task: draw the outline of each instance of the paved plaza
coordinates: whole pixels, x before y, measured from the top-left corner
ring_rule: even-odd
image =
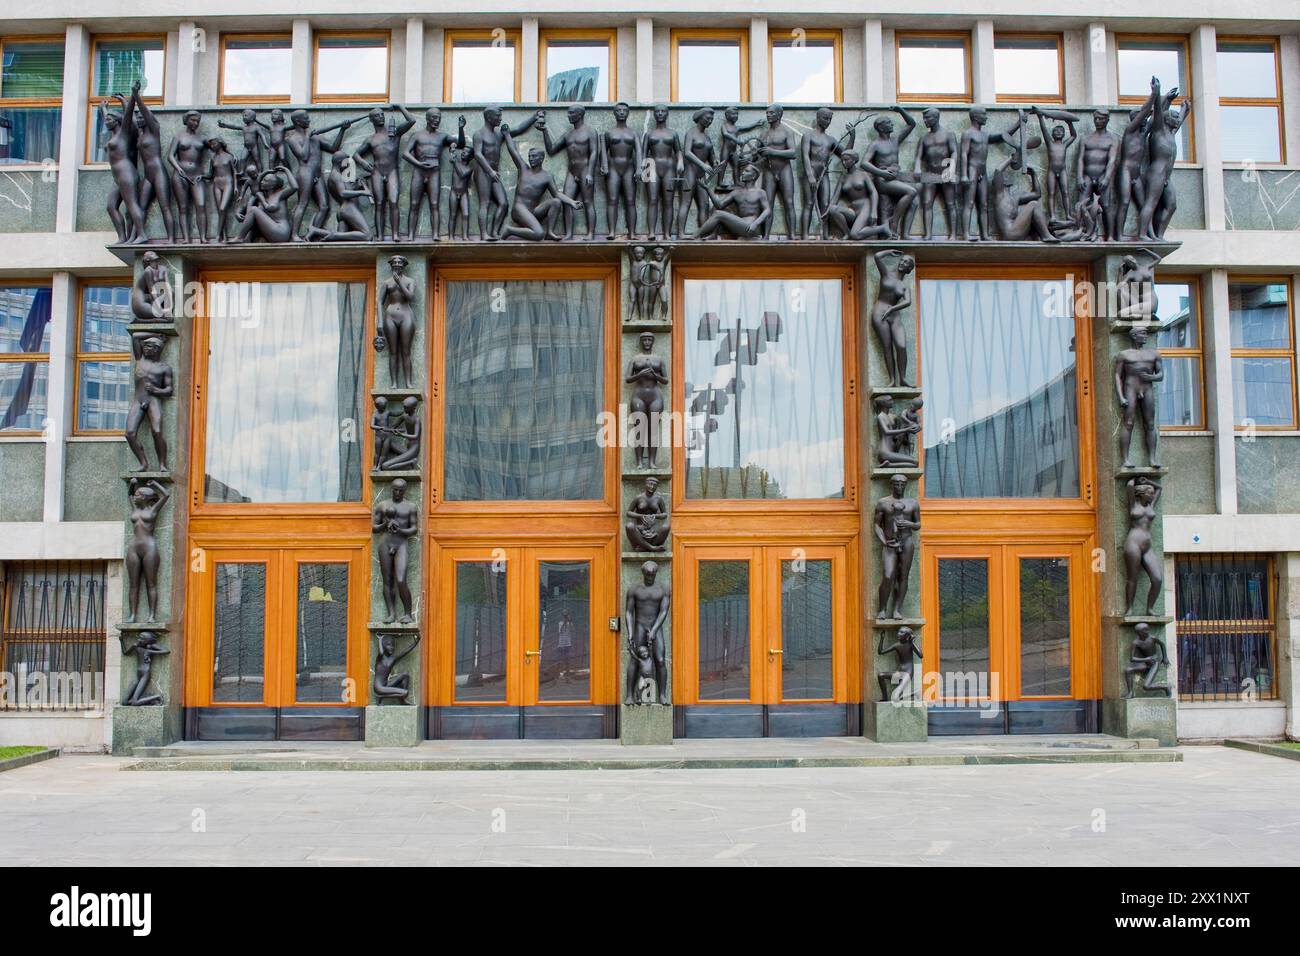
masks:
[[[122,772],[120,758],[72,755],[0,774],[0,845],[8,865],[184,864],[421,865],[473,864],[980,865],[1136,865],[1161,859],[1172,865],[1294,865],[1300,858],[1300,762],[1219,747],[1189,747],[1181,762],[803,769],[684,769],[400,772],[286,771]]]

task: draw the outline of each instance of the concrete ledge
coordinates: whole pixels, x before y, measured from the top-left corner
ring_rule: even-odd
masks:
[[[1300,761],[1300,748],[1295,748],[1280,746],[1276,744],[1258,741],[1235,739],[1224,739],[1223,746]]]
[[[45,749],[32,753],[0,761],[0,773],[55,758],[60,755],[60,749]]]
[[[122,521],[102,522],[69,522],[0,522],[0,560],[119,560],[123,559],[125,538]]]

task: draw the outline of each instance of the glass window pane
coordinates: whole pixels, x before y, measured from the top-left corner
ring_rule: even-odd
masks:
[[[382,99],[388,90],[389,72],[388,46],[385,39],[372,37],[320,37],[318,44],[315,72],[315,92],[317,96],[373,95]]]
[[[809,103],[822,104],[836,101],[835,50],[833,40],[808,40],[798,47],[790,40],[774,41],[771,52],[771,73],[772,101],[782,103]]]
[[[903,94],[965,95],[969,92],[968,85],[965,42],[960,38],[929,38],[909,37],[898,41],[898,93]]]
[[[1164,41],[1121,41],[1117,54],[1119,78],[1119,95],[1126,97],[1140,97],[1144,99],[1150,94],[1150,80],[1153,75],[1160,80],[1162,91],[1167,91],[1177,87],[1184,96],[1189,92],[1189,87],[1184,59],[1184,47],[1180,40]]]
[[[91,106],[115,93],[130,95],[133,84],[138,80],[141,84],[141,96],[161,99],[164,94],[164,42],[162,38],[139,40],[98,40],[95,45],[95,57],[93,70]]]
[[[222,64],[221,93],[222,97],[288,97],[291,91],[292,47],[290,37],[257,39],[231,39],[226,42]]]
[[[64,45],[61,41],[17,42],[10,40],[3,43],[3,60],[0,69],[0,97],[7,99],[57,99],[61,97],[63,85]]]
[[[452,51],[452,79],[451,102],[513,103],[516,99],[515,85],[516,59],[514,41],[509,39],[501,45],[493,46],[491,40],[475,41],[455,41]]]
[[[255,282],[251,283],[210,283],[206,289],[209,312],[205,500],[211,502],[300,502],[359,501],[361,494],[361,443],[358,438],[366,380],[366,352],[369,347],[365,325],[366,283],[357,282]]]
[[[1155,285],[1156,303],[1156,315],[1160,323],[1156,346],[1161,349],[1184,348],[1200,348],[1200,334],[1197,311],[1191,286],[1187,283],[1157,281]]]
[[[603,281],[505,281],[449,281],[447,289],[445,357],[445,498],[452,501],[555,500],[598,500],[604,492],[604,453],[598,442],[598,415],[605,409],[604,356],[605,297]]]
[[[588,40],[546,40],[546,82],[545,99],[549,102],[609,102],[611,98],[609,67],[610,51],[608,42]],[[513,85],[509,99],[513,100]],[[513,76],[513,59],[510,70]]]
[[[1157,401],[1159,424],[1163,426],[1178,426],[1194,428],[1204,427],[1202,416],[1202,393],[1203,383],[1201,358],[1193,356],[1166,356],[1163,361],[1164,379],[1158,384]]]
[[[1234,413],[1238,426],[1250,423],[1259,426],[1273,426],[1290,427],[1295,425],[1293,403],[1295,394],[1293,378],[1293,359],[1289,357],[1234,357],[1231,362],[1232,369]]]
[[[995,92],[1000,95],[1060,96],[1060,58],[1056,39],[1051,37],[995,37],[994,55]]]
[[[841,282],[836,279],[795,279],[689,279],[685,281],[684,313],[692,331],[686,338],[687,496],[694,498],[826,499],[844,497],[845,458],[841,318]]]
[[[1272,569],[1266,556],[1248,554],[1179,556],[1176,560],[1176,595],[1178,626],[1178,687],[1182,698],[1239,699],[1248,692],[1263,699],[1277,697],[1275,653],[1275,616],[1272,604]]]
[[[1217,52],[1217,68],[1220,98],[1239,98],[1272,99],[1278,97],[1277,60],[1273,45],[1269,43],[1228,42],[1219,44]]]
[[[295,646],[295,701],[300,702],[344,702],[347,673],[347,639],[349,584],[349,569],[346,563],[299,563],[298,568],[297,599],[297,632]]]
[[[42,431],[46,417],[48,396],[48,363],[44,360],[37,362],[0,362],[0,431]]]
[[[834,674],[833,669],[834,601],[832,591],[832,561],[818,559],[799,562],[781,561],[782,687],[782,700],[805,700],[832,699],[834,695]]]
[[[1220,106],[1221,143],[1222,157],[1225,162],[1237,162],[1276,163],[1281,161],[1281,146],[1278,109],[1273,106]]]
[[[1020,597],[1021,695],[1026,697],[1067,696],[1071,693],[1070,610],[1069,560],[1062,557],[1027,557],[1020,559]]]
[[[48,353],[50,337],[51,287],[0,286],[0,353]]]
[[[990,660],[989,571],[987,558],[943,558],[938,561],[939,630],[939,671],[943,696],[951,698],[979,698],[981,685],[992,687],[989,675]]]
[[[214,647],[212,697],[214,703],[263,702],[265,682],[265,629],[267,569],[262,563],[215,563]]]
[[[454,695],[456,702],[506,702],[508,572],[505,563],[481,562],[457,562],[455,566],[455,621],[456,665]]]
[[[132,396],[131,363],[123,361],[85,361],[78,364],[77,429],[85,431],[105,431],[120,432],[124,430]]]
[[[57,107],[6,108],[3,114],[10,124],[7,129],[0,128],[0,165],[13,164],[39,164],[58,161],[60,154],[61,109]]]
[[[750,599],[749,564],[747,560],[704,560],[698,564],[699,622],[698,649],[699,658],[698,695],[699,700],[750,700],[750,636],[749,603]]]
[[[131,352],[131,338],[125,327],[134,320],[130,307],[130,286],[85,286],[82,290],[82,306],[79,350],[84,353],[91,352]]]
[[[1229,283],[1229,319],[1231,344],[1233,348],[1266,349],[1287,349],[1291,347],[1290,311],[1288,307],[1288,284],[1284,282],[1268,283]]]
[[[741,66],[739,42],[732,40],[680,40],[677,49],[677,101],[689,103],[699,102],[708,103],[741,101],[740,86]]]
[[[1045,281],[962,279],[921,280],[919,284],[921,380],[925,389],[925,496],[952,498],[1076,498],[1080,492],[1078,419],[1076,384],[1075,323],[1070,296]],[[940,426],[949,421],[953,430]]]
[[[586,701],[590,699],[590,664],[591,578],[590,561],[539,561],[538,567],[539,609],[539,643],[538,696],[541,701]]]

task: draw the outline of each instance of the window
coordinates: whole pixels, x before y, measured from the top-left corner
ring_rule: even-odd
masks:
[[[222,103],[270,103],[289,102],[291,94],[292,60],[292,37],[284,34],[223,34],[221,40],[218,100]]]
[[[1062,103],[1064,99],[1064,82],[1061,34],[1031,34],[997,33],[994,39],[994,78],[996,98],[1000,102]]]
[[[259,281],[251,282],[208,282],[205,288],[207,318],[205,419],[204,501],[210,503],[308,503],[361,501],[363,442],[356,438],[363,422],[371,332],[367,331],[368,283],[361,281]]]
[[[1189,114],[1192,89],[1188,67],[1189,57],[1187,36],[1159,36],[1119,35],[1117,39],[1118,88],[1118,102],[1133,111],[1139,109],[1150,95],[1150,78],[1155,75],[1160,81],[1163,93],[1178,87],[1179,95],[1174,102],[1184,113],[1184,122],[1180,128],[1178,162],[1194,162],[1194,138],[1192,132],[1192,118]]]
[[[1217,46],[1222,159],[1227,162],[1278,164],[1285,161],[1278,43],[1275,39],[1221,38]]]
[[[616,45],[616,31],[545,30],[540,33],[540,66],[541,94],[544,102],[610,102],[615,98],[616,86],[615,55]]]
[[[0,114],[8,123],[8,128],[0,128],[0,165],[39,164],[49,161],[57,162],[59,157],[64,55],[63,37],[20,39],[9,38],[0,40]]]
[[[315,35],[315,50],[313,74],[313,102],[386,102],[389,97],[389,33],[321,33]]]
[[[970,102],[972,85],[970,70],[970,37],[968,33],[897,33],[896,38],[896,85],[899,101]]]
[[[687,499],[844,499],[847,463],[843,356],[854,354],[844,343],[844,279],[807,274],[778,278],[736,278],[734,268],[727,274],[684,278],[682,315],[691,333],[685,336],[682,372],[686,434]]]
[[[748,101],[748,32],[742,30],[679,29],[671,31],[671,97],[674,102],[735,103]]]
[[[1178,692],[1181,700],[1276,699],[1277,695],[1275,603],[1275,573],[1270,556],[1246,554],[1177,555],[1175,562],[1178,654]]]
[[[1238,427],[1287,429],[1296,427],[1294,372],[1294,332],[1288,279],[1239,279],[1229,283],[1229,316],[1234,415]]]
[[[1160,323],[1156,344],[1163,358],[1164,378],[1158,385],[1157,408],[1161,430],[1199,429],[1204,427],[1203,368],[1199,298],[1195,282],[1159,281],[1154,284],[1157,302],[1156,315]]]
[[[88,162],[97,163],[108,162],[103,147],[108,135],[98,116],[97,106],[107,99],[110,110],[119,111],[120,107],[112,97],[117,92],[129,97],[134,83],[139,81],[141,98],[149,107],[163,103],[166,66],[165,41],[164,36],[113,36],[93,39],[91,57],[92,62],[88,109],[92,131],[87,147]]]
[[[0,671],[16,678],[0,696],[0,710],[54,709],[65,710],[103,707],[104,658],[107,633],[105,618],[105,567],[103,563],[77,562],[12,563],[5,567],[3,582],[3,611],[0,615]]]
[[[51,306],[51,288],[47,286],[0,285],[0,433],[36,433],[42,431],[47,411]]]
[[[842,36],[839,30],[810,31],[801,29],[796,31],[778,30],[772,33],[770,43],[769,96],[770,102],[823,104],[842,101]]]
[[[81,292],[77,349],[75,433],[123,433],[132,396],[131,367],[131,338],[126,327],[132,320],[129,285],[111,284],[89,284],[83,286]]]
[[[514,103],[520,100],[521,70],[521,44],[519,31],[449,31],[444,34],[444,101],[452,103]]]

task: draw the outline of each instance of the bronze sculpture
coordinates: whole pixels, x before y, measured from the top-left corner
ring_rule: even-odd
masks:
[[[657,317],[666,318],[668,311],[666,280],[667,266],[667,250],[662,246],[656,246],[648,256],[645,246],[637,245],[631,251],[631,260],[629,266],[630,301],[629,318],[651,320]]]
[[[421,416],[416,411],[419,400],[414,396],[408,396],[403,400],[402,411],[398,417],[396,427],[389,428],[390,438],[401,442],[403,447],[395,449],[389,444],[390,454],[378,463],[378,468],[383,471],[391,471],[418,468],[420,455],[422,426]],[[378,398],[376,404],[378,409]]]
[[[1168,682],[1155,682],[1160,667],[1169,663],[1168,653],[1163,641],[1150,633],[1149,627],[1145,622],[1134,625],[1135,635],[1131,650],[1130,659],[1124,669],[1125,690],[1124,699],[1132,699],[1136,692],[1134,675],[1142,673],[1141,686],[1143,690],[1163,692],[1167,696],[1172,696],[1172,690]]]
[[[236,160],[220,137],[214,136],[208,139],[209,166],[208,171],[204,176],[212,185],[212,205],[217,221],[216,242],[225,243],[231,241],[230,228],[230,215],[233,209],[235,196],[237,191],[238,173]]]
[[[631,360],[625,383],[633,386],[629,407],[633,420],[639,427],[634,429],[634,455],[637,468],[653,468],[657,465],[659,418],[665,406],[661,387],[669,382],[664,360],[652,354],[655,341],[654,333],[642,332],[639,338],[640,353]]]
[[[1023,149],[1015,149],[1007,160],[994,170],[992,185],[992,205],[994,220],[1001,238],[1008,241],[1022,241],[1035,238],[1046,243],[1055,243],[1060,241],[1052,231],[1045,212],[1034,168],[1025,162]],[[1023,170],[1031,185],[1028,192],[1021,192],[1013,186],[1014,173]],[[1030,143],[1031,148],[1036,141],[1036,137]]]
[[[1060,110],[1052,110],[1034,106],[1030,112],[1037,116],[1043,141],[1048,155],[1045,184],[1046,188],[1047,212],[1049,220],[1056,218],[1056,204],[1059,198],[1062,210],[1068,210],[1070,206],[1067,179],[1068,150],[1078,140],[1075,124],[1079,122],[1079,117],[1075,114]],[[1066,124],[1048,127],[1047,119],[1054,119]]]
[[[876,301],[872,308],[871,323],[879,342],[890,387],[907,387],[906,378],[908,366],[906,330],[900,314],[911,305],[911,294],[905,278],[915,269],[915,259],[899,250],[880,250],[873,258],[880,276],[878,286]]]
[[[113,183],[108,193],[106,208],[120,243],[143,243],[148,241],[144,210],[139,200],[139,189],[136,165],[137,155],[138,130],[133,120],[134,105],[138,96],[137,88],[129,100],[122,94],[113,94],[123,108],[120,114],[109,111],[105,100],[98,105],[99,119],[109,134],[103,148],[110,167]],[[122,213],[121,208],[126,209],[126,218]]]
[[[627,512],[629,519],[624,526],[629,543],[633,551],[661,552],[665,550],[670,530],[670,522],[668,508],[663,496],[658,493],[659,479],[650,475],[645,479],[643,492],[634,499]]]
[[[380,395],[373,398],[374,411],[369,426],[372,432],[373,457],[372,462],[372,470],[381,470],[381,463],[391,456],[396,430],[391,424],[387,397]]]
[[[918,183],[922,217],[922,238],[927,241],[933,238],[934,205],[936,196],[940,196],[944,207],[948,238],[956,239],[959,231],[957,183],[957,165],[959,158],[959,144],[955,134],[942,126],[940,110],[931,106],[923,111],[923,121],[927,130],[917,147],[914,168],[914,179]]]
[[[132,507],[129,519],[132,527],[132,537],[126,547],[125,560],[128,577],[129,595],[124,623],[135,623],[142,584],[146,594],[149,623],[157,621],[157,590],[160,556],[155,531],[157,520],[170,495],[158,481],[152,479],[143,483],[133,477],[128,487]]]
[[[1152,322],[1155,318],[1156,305],[1155,284],[1155,268],[1160,258],[1151,252],[1144,252],[1150,261],[1142,263],[1133,255],[1125,255],[1120,263],[1116,293],[1117,319],[1135,322]]]
[[[889,237],[890,226],[878,223],[879,199],[872,176],[860,166],[858,154],[852,150],[845,150],[839,155],[843,171],[830,196],[823,225],[834,225],[843,238],[855,241]]]
[[[158,646],[159,636],[154,630],[139,631],[135,643],[123,648],[123,655],[135,653],[137,661],[137,674],[134,682],[121,703],[124,706],[145,706],[163,704],[162,693],[147,694],[152,674],[152,661],[154,657],[166,655],[170,651]]]
[[[404,611],[399,623],[413,622],[413,606],[411,590],[407,582],[408,539],[418,533],[418,506],[406,498],[407,482],[400,477],[392,482],[389,499],[376,503],[372,516],[372,532],[382,536],[378,550],[385,614],[383,623],[391,624],[395,618],[399,597]]]
[[[670,595],[664,587],[656,583],[658,564],[648,560],[641,567],[643,583],[628,588],[625,603],[625,625],[630,655],[627,679],[627,704],[648,703],[645,682],[652,669],[659,705],[670,704],[663,627],[669,611]]]
[[[382,108],[373,108],[368,115],[374,129],[352,156],[358,165],[369,178],[370,194],[374,204],[375,236],[381,242],[391,237],[394,241],[401,237],[399,208],[400,188],[399,166],[401,152],[400,145],[401,137],[413,127],[416,121],[404,104],[392,104],[390,108],[398,109],[404,120],[399,124],[387,123]]]
[[[469,189],[478,168],[471,148],[458,146],[451,149],[450,158],[452,181],[449,191],[449,207],[448,238],[456,238],[459,231],[459,238],[468,243],[470,214]]]
[[[462,151],[466,146],[465,130],[466,118],[463,114],[459,118],[456,138],[441,130],[442,114],[437,108],[429,108],[425,115],[426,127],[412,136],[401,157],[414,168],[411,180],[406,240],[415,241],[423,208],[427,205],[430,213],[431,241],[438,241],[440,237],[441,165],[443,152],[451,148]]]
[[[762,166],[762,180],[771,214],[763,223],[763,239],[769,239],[775,217],[775,204],[779,197],[784,216],[787,238],[794,238],[798,212],[793,165],[799,154],[794,132],[783,123],[784,108],[778,104],[769,104],[765,112],[767,127],[760,133],[758,150]]]
[[[241,225],[237,234],[240,242],[260,241],[276,243],[287,242],[296,237],[288,206],[289,198],[298,192],[298,188],[290,178],[292,174],[282,166],[262,174],[258,179],[256,188],[243,209],[235,215]],[[300,211],[306,203],[300,201],[298,205]],[[299,181],[302,175],[300,166]]]
[[[676,234],[684,239],[691,205],[695,205],[697,215],[696,228],[702,225],[711,207],[708,194],[709,180],[722,169],[717,162],[713,142],[707,131],[714,121],[714,111],[707,107],[695,111],[692,117],[693,124],[682,140],[683,171],[680,192],[680,206],[676,221]]]
[[[1158,349],[1146,347],[1148,332],[1146,327],[1138,325],[1129,329],[1132,347],[1119,352],[1114,361],[1113,377],[1122,416],[1118,431],[1119,451],[1125,468],[1132,467],[1131,454],[1132,436],[1136,418],[1140,417],[1148,462],[1152,468],[1160,468],[1158,444],[1159,426],[1157,418],[1155,384],[1164,379],[1163,363]]]
[[[172,196],[176,204],[176,224],[178,236],[183,235],[188,242],[206,243],[208,228],[207,201],[201,162],[209,147],[207,138],[199,132],[201,116],[197,110],[186,110],[183,120],[183,128],[173,138],[167,161],[172,168],[171,177]]]
[[[133,283],[130,298],[132,311],[135,321],[145,323],[174,321],[172,288],[170,271],[166,263],[156,252],[149,250],[142,255],[140,272]]]
[[[482,113],[484,124],[472,137],[471,147],[476,165],[474,181],[478,205],[479,235],[482,240],[495,240],[500,236],[509,208],[505,191],[499,172],[499,167],[503,142],[501,109],[487,106]],[[506,127],[512,136],[520,136],[536,123],[540,115],[540,110],[515,127]]]
[[[963,132],[959,142],[959,177],[963,185],[961,222],[956,237],[968,237],[973,241],[984,241],[990,238],[988,226],[988,184],[987,171],[988,149],[990,144],[1007,142],[1007,138],[1021,128],[1019,119],[1005,132],[989,132],[985,128],[988,118],[987,110],[979,105],[969,109],[969,128]],[[976,233],[970,236],[970,222],[972,207],[976,215]]]
[[[251,159],[258,167],[264,166],[263,147],[270,149],[269,127],[258,119],[255,110],[245,108],[241,113],[241,120],[239,124],[229,123],[218,118],[217,127],[241,133],[245,158]],[[285,157],[281,156],[272,160],[283,162]],[[283,122],[281,122],[281,147],[282,145]]]
[[[354,120],[346,120],[318,130],[311,130],[309,113],[299,108],[291,113],[292,127],[284,133],[284,145],[297,162],[293,191],[297,193],[298,201],[294,210],[288,238],[269,241],[300,240],[304,238],[302,224],[310,205],[314,202],[318,210],[310,225],[323,228],[329,214],[329,199],[322,176],[324,152],[337,153],[342,145],[343,137]],[[327,144],[323,136],[330,132],[336,132],[333,141]],[[285,167],[286,176],[291,175]]]
[[[740,184],[732,189],[720,200],[708,197],[714,210],[697,231],[695,236],[697,240],[711,239],[718,231],[725,231],[734,238],[743,239],[761,238],[764,227],[772,215],[772,208],[766,190],[755,185],[759,177],[758,168],[751,163],[744,166],[740,172]],[[731,212],[727,207],[734,207],[735,212]]]
[[[607,239],[615,239],[619,210],[622,208],[627,239],[635,238],[637,234],[637,177],[642,165],[641,138],[627,124],[631,109],[626,102],[619,102],[613,107],[614,125],[601,134],[600,171],[605,180],[607,223]]]
[[[1100,108],[1093,112],[1094,130],[1082,139],[1078,148],[1077,171],[1078,189],[1083,196],[1096,195],[1103,211],[1104,221],[1103,233],[1105,238],[1112,240],[1119,238],[1110,201],[1110,187],[1113,180],[1119,152],[1119,139],[1107,129],[1110,116],[1108,109]]]
[[[719,162],[725,172],[728,168],[732,174],[730,184],[724,188],[720,175],[717,185],[718,190],[735,188],[740,181],[739,175],[741,167],[739,144],[741,135],[758,129],[764,125],[765,119],[758,119],[745,124],[739,124],[739,107],[732,105],[723,110],[723,121],[721,125],[719,151]]]
[[[151,432],[159,470],[165,472],[169,470],[167,444],[162,429],[162,413],[160,399],[172,397],[174,384],[172,366],[160,360],[164,340],[157,336],[138,334],[131,336],[136,359],[133,365],[135,389],[125,426],[125,437],[128,445],[139,461],[138,471],[149,471],[147,456],[138,434],[141,426],[147,418]]]
[[[143,174],[140,180],[140,202],[144,223],[148,222],[150,206],[157,201],[168,242],[174,242],[177,235],[172,210],[170,182],[162,141],[160,124],[139,93],[140,84],[138,79],[133,85],[134,118],[137,130],[137,150]]]
[[[667,105],[659,104],[653,108],[654,126],[643,135],[642,152],[646,185],[650,239],[673,238],[673,230],[678,217],[678,204],[680,195],[677,188],[685,169],[680,136],[667,126],[669,111]]]
[[[1140,239],[1161,240],[1177,208],[1176,194],[1171,178],[1178,150],[1177,136],[1183,120],[1183,111],[1172,107],[1172,101],[1179,95],[1177,87],[1162,97],[1158,78],[1152,77],[1150,98],[1152,112],[1147,139],[1147,162],[1142,174],[1143,194],[1138,226],[1138,235]]]
[[[920,432],[920,423],[900,423],[892,411],[893,401],[887,394],[875,397],[876,423],[878,432],[877,453],[877,460],[882,467],[917,467],[918,459],[907,452],[913,435]]]
[[[1115,193],[1115,228],[1117,237],[1124,239],[1130,205],[1134,206],[1140,214],[1144,198],[1142,172],[1147,150],[1147,136],[1149,128],[1152,101],[1150,96],[1140,108],[1130,110],[1128,122],[1120,138],[1119,153],[1116,166]]]
[[[879,221],[890,226],[890,238],[909,237],[915,209],[913,204],[917,193],[916,185],[901,180],[901,145],[917,125],[911,115],[901,105],[890,108],[901,116],[905,124],[904,130],[895,136],[893,121],[887,116],[877,117],[873,124],[876,136],[863,153],[860,164],[874,177],[876,190],[880,198]]]
[[[881,656],[890,653],[895,654],[895,670],[888,673],[877,673],[877,678],[883,701],[915,699],[916,687],[914,679],[914,659],[922,658],[922,652],[913,629],[907,626],[902,626],[897,628],[894,642],[886,646],[884,628],[879,631],[877,653]]]
[[[891,495],[881,499],[875,506],[873,520],[874,531],[882,546],[881,561],[881,577],[877,598],[877,620],[899,619],[908,589],[910,572],[917,545],[914,533],[920,529],[920,508],[916,499],[904,497],[907,484],[907,476],[893,475],[891,479]]]
[[[1152,531],[1156,519],[1157,505],[1162,489],[1151,479],[1140,477],[1126,482],[1126,496],[1129,519],[1129,528],[1123,547],[1126,571],[1125,615],[1132,615],[1136,595],[1139,572],[1146,572],[1149,583],[1146,605],[1146,615],[1153,615],[1163,582],[1163,572],[1159,556],[1155,549]]]
[[[552,139],[543,114],[539,115],[536,125],[541,131],[547,155],[555,155],[562,151],[566,153],[567,167],[562,194],[573,200],[580,200],[580,204],[575,206],[565,205],[562,211],[564,239],[574,238],[574,211],[581,208],[586,223],[589,241],[596,239],[597,217],[595,178],[600,159],[601,138],[586,122],[586,107],[575,104],[568,107],[567,116],[571,127],[557,141]]]
[[[395,701],[401,704],[409,704],[409,697],[411,690],[411,677],[410,673],[393,675],[393,671],[397,665],[417,647],[420,641],[420,634],[414,633],[411,645],[399,653],[395,651],[395,637],[402,635],[384,634],[378,636],[378,647],[374,665],[374,673],[372,689],[376,705],[381,705],[386,701]]]
[[[350,158],[343,151],[332,153],[331,169],[325,180],[326,194],[335,205],[336,228],[331,230],[313,224],[308,226],[306,238],[312,241],[369,241],[374,238],[369,224],[361,210],[360,199],[373,198],[369,184],[358,183],[348,177],[347,172],[352,164]]]
[[[563,208],[583,208],[582,202],[571,197],[558,188],[551,174],[543,168],[544,153],[541,148],[531,147],[526,164],[515,144],[510,128],[503,124],[501,131],[504,142],[518,171],[510,220],[502,226],[499,238],[514,237],[534,241],[559,238],[554,229],[557,216]]]
[[[415,334],[415,319],[413,306],[415,295],[415,281],[405,273],[409,261],[402,255],[393,255],[388,259],[391,275],[384,283],[380,296],[383,312],[380,339],[389,356],[389,376],[392,387],[411,388],[413,380],[413,365],[412,352]]]
[[[822,239],[829,238],[829,213],[832,203],[832,193],[829,174],[831,160],[836,156],[842,156],[846,150],[852,150],[856,136],[856,123],[850,124],[841,138],[837,139],[827,132],[835,114],[828,107],[822,107],[815,112],[814,127],[802,135],[799,148],[804,172],[804,195],[799,234],[802,239],[808,239],[813,217],[817,218]],[[839,187],[843,189],[843,178]]]

